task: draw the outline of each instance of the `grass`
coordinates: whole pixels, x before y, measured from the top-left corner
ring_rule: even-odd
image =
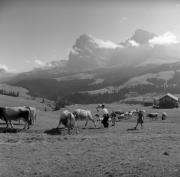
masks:
[[[57,127],[59,119],[59,111],[55,112],[48,112],[38,111],[37,120],[36,124],[29,130],[12,133],[0,133],[0,177],[26,177],[24,176],[33,177],[90,177],[94,176],[101,177],[114,177],[118,176],[125,177],[180,177],[180,122],[180,109],[158,110],[154,110],[142,107],[142,109],[146,109],[147,112],[167,112],[168,116],[167,120],[163,121],[162,120],[152,121],[148,119],[145,119],[144,129],[132,130],[136,123],[136,119],[125,120],[117,123],[115,127],[110,126],[108,129],[104,129],[99,122],[97,124],[99,128],[94,128],[92,122],[89,122],[87,128],[83,129],[85,121],[78,122],[79,134],[72,133],[72,135],[67,135],[66,130],[62,129],[63,133],[58,135],[51,135],[44,132]],[[141,108],[137,105],[133,106],[122,104],[108,104],[107,107],[110,110],[120,110],[127,111],[132,109]],[[84,108],[92,110],[93,114],[97,113],[95,109],[96,105],[72,105],[64,109],[72,110],[78,108]],[[15,127],[21,129],[24,125],[15,125]],[[6,126],[1,123],[1,127]]]

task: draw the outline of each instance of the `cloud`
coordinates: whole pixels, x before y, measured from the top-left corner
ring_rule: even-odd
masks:
[[[120,19],[123,21],[127,21],[128,19],[128,17],[125,17],[125,16]]]
[[[46,63],[40,60],[34,60],[34,61],[38,66],[39,67],[43,68],[46,67],[51,67],[53,65],[50,63]]]
[[[8,67],[6,65],[0,64],[0,69],[2,69],[6,71],[6,72],[9,71]]]
[[[149,42],[150,46],[154,47],[152,46],[156,45],[162,45],[177,44],[178,42],[177,37],[171,32],[167,32],[163,34],[155,37],[149,40]]]
[[[133,40],[129,40],[128,42],[131,46],[136,47],[138,47],[140,44]]]
[[[114,43],[113,42],[108,40],[106,41],[99,39],[98,39],[94,37],[92,37],[93,41],[93,43],[95,43],[98,47],[99,48],[110,48],[108,49],[122,48],[122,46],[118,44]]]
[[[79,50],[76,46],[74,47],[73,48],[69,50],[69,54],[70,53],[74,55],[78,55],[79,54]]]
[[[25,63],[28,64],[33,63],[29,60],[26,60]]]
[[[176,4],[175,7],[178,8],[180,7],[180,4]]]
[[[39,66],[44,67],[46,65],[43,61],[39,60],[35,60],[34,62]]]

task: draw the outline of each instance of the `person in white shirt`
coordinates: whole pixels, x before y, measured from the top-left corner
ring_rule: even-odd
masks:
[[[103,115],[103,119],[101,123],[103,124],[105,128],[108,128],[109,124],[108,120],[109,118],[109,112],[107,108],[105,108],[105,105],[101,105],[101,112]]]

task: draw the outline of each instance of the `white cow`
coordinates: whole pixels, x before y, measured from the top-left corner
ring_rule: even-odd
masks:
[[[167,114],[168,113],[164,112],[162,114],[162,120],[165,120],[167,118]]]
[[[68,130],[68,134],[70,134],[70,130],[74,128],[76,128],[76,133],[78,133],[77,126],[76,127],[76,122],[74,114],[73,114],[69,111],[67,110],[65,110],[60,113],[59,123],[57,127],[58,128],[60,128],[60,125],[63,124],[65,128],[66,127]]]
[[[76,121],[78,119],[82,120],[86,120],[85,127],[87,126],[89,120],[93,122],[95,127],[96,127],[95,121],[90,110],[78,109],[77,109],[73,111],[74,117],[75,115]]]

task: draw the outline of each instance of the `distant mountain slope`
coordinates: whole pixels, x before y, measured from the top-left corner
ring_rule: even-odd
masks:
[[[166,88],[170,91],[180,93],[179,85],[180,75],[180,63],[170,64],[166,64],[158,66],[151,66],[137,67],[115,68],[104,68],[98,69],[91,71],[84,72],[60,76],[56,76],[51,78],[47,78],[29,79],[21,80],[15,83],[10,83],[10,84],[29,89],[31,95],[36,96],[45,97],[49,99],[55,99],[58,97],[67,97],[71,100],[70,95],[73,95],[77,93],[86,93],[95,95],[108,93],[111,94],[116,93],[121,91],[125,94],[129,92],[145,93],[154,92],[163,92],[166,83]],[[96,81],[100,80],[100,82]]]
[[[0,69],[0,83],[3,82],[10,80],[12,80],[10,79],[16,75],[18,74],[7,72],[5,69],[1,68]]]
[[[19,74],[6,80],[6,83],[28,89],[31,95],[51,99],[55,99],[59,98],[66,99],[74,103],[84,102],[113,101],[124,98],[128,92],[135,92],[138,94],[157,92],[158,93],[167,91],[175,93],[180,93],[180,86],[179,82],[180,78],[179,74],[180,68],[180,44],[174,35],[170,32],[160,35],[153,34],[143,30],[139,29],[128,39],[124,42],[117,44],[110,41],[105,41],[97,38],[91,35],[81,35],[75,42],[70,51],[68,60],[60,61],[53,61],[48,63],[44,67],[38,68],[28,72]]]

